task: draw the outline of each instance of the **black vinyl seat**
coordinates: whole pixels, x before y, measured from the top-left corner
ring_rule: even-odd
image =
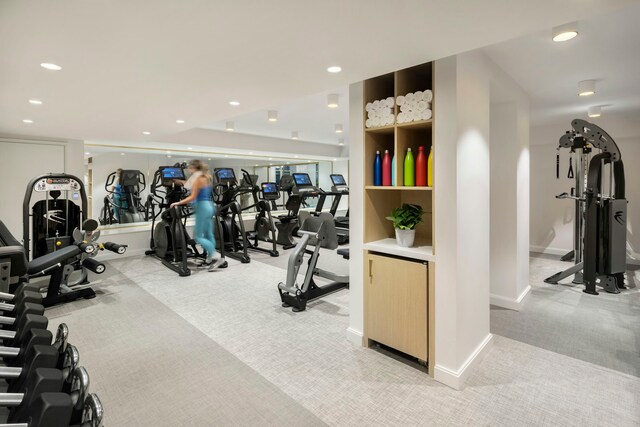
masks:
[[[30,275],[38,274],[54,266],[59,263],[63,263],[68,259],[78,255],[82,252],[79,247],[75,245],[71,245],[42,256],[35,259],[28,263],[27,273]]]

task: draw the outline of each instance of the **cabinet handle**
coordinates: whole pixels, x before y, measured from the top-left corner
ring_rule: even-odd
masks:
[[[373,272],[372,270],[373,266],[373,260],[371,259],[369,259],[369,273],[370,283],[372,282]]]

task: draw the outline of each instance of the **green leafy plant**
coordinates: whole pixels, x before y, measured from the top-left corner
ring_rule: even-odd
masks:
[[[403,204],[402,206],[393,210],[390,216],[385,218],[393,222],[394,228],[402,230],[413,230],[419,224],[423,222],[422,217],[425,213],[425,212],[420,205],[408,204]]]

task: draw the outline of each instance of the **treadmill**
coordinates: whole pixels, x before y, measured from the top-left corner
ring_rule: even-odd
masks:
[[[332,184],[331,192],[335,195],[329,212],[334,216],[336,227],[341,228],[349,229],[349,208],[345,216],[340,217],[336,215],[338,207],[343,196],[349,196],[349,188],[343,175],[341,174],[331,174],[330,176],[333,186]]]

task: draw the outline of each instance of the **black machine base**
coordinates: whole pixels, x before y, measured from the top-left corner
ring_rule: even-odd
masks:
[[[312,282],[307,292],[303,293],[299,291],[296,296],[280,289],[279,290],[283,307],[292,307],[292,312],[300,312],[306,309],[307,302],[311,301],[333,292],[349,287],[349,283],[342,283],[336,282],[323,286],[319,286],[314,282]]]
[[[50,307],[58,304],[73,301],[82,298],[87,299],[91,299],[96,297],[95,291],[91,288],[84,288],[79,290],[75,290],[68,292],[60,293],[56,295],[48,295],[42,299],[42,305],[45,307]]]

